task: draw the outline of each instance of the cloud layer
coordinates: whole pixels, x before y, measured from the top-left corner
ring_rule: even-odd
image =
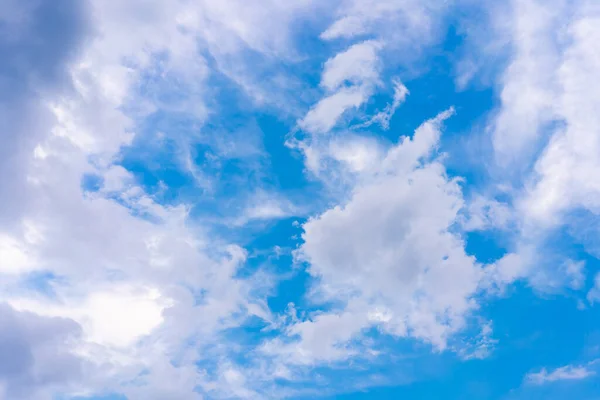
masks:
[[[0,354],[0,399],[38,399],[90,397],[115,393],[131,399],[280,398],[323,395],[423,379],[416,363],[401,378],[398,358],[448,357],[461,365],[488,359],[496,347],[514,344],[506,329],[497,335],[508,317],[490,312],[524,287],[540,300],[575,298],[572,312],[593,312],[600,297],[599,246],[599,131],[600,7],[594,2],[519,0],[477,5],[470,1],[341,1],[323,4],[309,0],[216,2],[199,0],[110,2],[61,0],[52,2],[7,0],[0,9]],[[546,358],[518,373],[527,390],[555,382],[594,379],[594,350],[584,349],[577,365],[560,358],[551,369]],[[471,154],[481,141],[479,164],[455,154]],[[340,376],[351,377],[349,387],[340,387]]]

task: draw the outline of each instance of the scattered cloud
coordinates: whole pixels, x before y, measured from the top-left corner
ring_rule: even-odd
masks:
[[[274,398],[337,393],[329,374],[364,374],[350,386],[361,389],[384,382],[382,342],[416,343],[431,356],[447,350],[454,361],[485,362],[504,337],[486,306],[499,296],[510,296],[514,281],[522,280],[537,293],[586,293],[592,307],[600,297],[597,226],[600,209],[598,115],[600,89],[594,74],[600,67],[600,8],[592,1],[505,0],[484,18],[493,28],[486,36],[462,26],[448,34],[449,20],[469,24],[462,12],[483,10],[469,1],[341,1],[324,4],[311,0],[214,2],[199,0],[113,2],[60,0],[54,2],[6,0],[0,10],[0,256],[0,352],[9,356],[0,361],[0,398],[40,400],[117,393],[132,399]],[[489,164],[461,174],[447,165],[447,137],[476,134],[485,138],[494,152]],[[529,373],[524,380],[534,385],[594,376],[594,362]],[[484,70],[492,71],[489,107],[474,117],[482,94],[468,91]],[[503,250],[476,244],[486,235],[501,237]],[[262,267],[264,249],[275,249],[272,269]],[[483,132],[472,133],[477,117],[488,122]],[[448,69],[444,82],[435,80],[439,66]],[[464,42],[472,52],[459,59]],[[360,361],[378,366],[373,374]],[[597,274],[590,288],[587,274]],[[460,87],[445,89],[446,81]],[[409,357],[401,350],[391,356]]]
[[[537,385],[541,385],[558,381],[569,380],[580,380],[585,379],[595,374],[596,373],[584,366],[568,365],[549,371],[544,368],[538,372],[528,374],[526,377],[526,382]]]

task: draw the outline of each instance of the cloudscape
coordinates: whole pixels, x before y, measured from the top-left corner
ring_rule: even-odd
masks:
[[[409,399],[594,400],[600,396],[600,4],[595,0],[483,0],[0,0],[0,400]]]

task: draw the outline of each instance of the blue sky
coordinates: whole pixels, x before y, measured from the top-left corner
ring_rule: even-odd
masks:
[[[592,0],[415,1],[411,0],[172,1],[4,0],[0,10],[0,352],[0,399],[66,400],[211,399],[600,399],[600,189],[596,175],[600,168],[600,82],[600,7]]]

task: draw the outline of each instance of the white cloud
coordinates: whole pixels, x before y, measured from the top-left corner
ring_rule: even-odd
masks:
[[[582,261],[567,260],[563,265],[564,272],[566,276],[567,280],[567,286],[575,290],[581,289],[585,283],[585,268],[586,262]]]
[[[541,385],[557,381],[568,380],[578,380],[585,379],[596,374],[585,366],[580,366],[568,365],[549,371],[544,368],[538,372],[529,374],[525,377],[526,382],[537,385]]]
[[[157,110],[189,117],[198,128],[188,136],[167,130],[161,134],[176,143],[181,165],[206,189],[209,178],[193,161],[192,144],[209,143],[224,158],[263,152],[252,139],[220,137],[210,143],[195,132],[212,114],[213,85],[207,84],[217,70],[237,84],[258,105],[269,104],[298,120],[298,105],[306,101],[297,89],[304,86],[272,66],[297,60],[292,28],[329,7],[307,0],[287,2],[137,1],[129,2],[92,1],[89,8],[68,7],[56,26],[64,30],[61,43],[44,42],[47,50],[15,55],[35,68],[18,74],[10,62],[0,65],[0,99],[0,119],[9,122],[0,144],[0,168],[5,174],[0,191],[0,299],[18,310],[5,311],[17,320],[53,321],[68,327],[54,336],[60,344],[52,348],[29,341],[34,359],[46,372],[50,355],[79,371],[77,386],[57,374],[50,379],[56,387],[38,386],[42,397],[64,388],[86,394],[112,389],[135,399],[199,399],[199,391],[231,397],[265,397],[255,390],[271,374],[293,380],[296,365],[335,361],[357,354],[364,330],[375,326],[392,335],[416,338],[443,350],[477,307],[476,293],[504,286],[530,272],[529,245],[485,268],[465,253],[463,240],[455,230],[464,201],[458,180],[449,178],[436,152],[442,122],[452,114],[452,109],[421,125],[413,136],[389,147],[381,141],[337,128],[347,112],[361,107],[380,84],[385,57],[412,59],[420,47],[435,40],[444,3],[415,1],[343,1],[336,10],[336,19],[321,36],[325,40],[361,38],[325,62],[320,84],[324,96],[297,121],[307,138],[294,144],[305,152],[307,168],[327,185],[336,180],[342,188],[337,204],[307,221],[297,258],[310,264],[309,272],[317,282],[310,297],[316,302],[333,301],[336,307],[304,318],[293,318],[283,328],[285,335],[263,345],[263,353],[274,357],[274,363],[254,370],[241,368],[226,358],[234,349],[221,349],[221,329],[239,327],[250,315],[272,322],[270,311],[258,292],[269,286],[268,279],[238,277],[239,268],[246,262],[246,251],[205,231],[189,218],[191,204],[163,205],[138,185],[132,173],[117,165],[121,149],[135,142],[140,120]],[[503,79],[502,108],[493,127],[498,158],[536,143],[544,124],[558,118],[566,124],[553,135],[518,206],[530,220],[543,225],[565,210],[581,206],[598,213],[596,179],[596,97],[586,98],[597,66],[597,20],[582,5],[564,34],[571,40],[559,45],[546,38],[562,8],[546,13],[540,2],[523,2],[514,36],[525,36]],[[298,209],[283,197],[260,191],[245,203],[240,218],[224,218],[233,225],[288,216]],[[467,229],[503,228],[512,221],[504,203],[482,198],[471,203]],[[378,124],[387,130],[392,116],[408,95],[408,89],[396,79],[392,103],[355,128]],[[31,10],[12,0],[10,10],[19,9],[19,19],[1,8],[0,19],[10,21],[26,37],[46,37],[21,24]],[[571,289],[582,288],[584,264],[572,261],[558,265]],[[491,325],[485,324],[468,357],[484,357],[492,348]],[[87,174],[100,176],[99,190],[82,191],[82,177]],[[207,352],[219,366],[212,371],[200,371],[197,363]],[[47,286],[46,291],[21,286],[19,279],[39,279]],[[13,389],[0,370],[1,388],[10,396]],[[61,340],[74,338],[74,356]],[[597,301],[595,288],[587,295],[590,302]]]
[[[303,243],[297,253],[298,258],[310,264],[309,271],[319,282],[315,290],[315,300],[340,302],[344,305],[342,311],[318,315],[312,321],[301,322],[289,328],[289,334],[300,336],[299,342],[292,345],[302,353],[295,357],[314,357],[345,358],[353,353],[342,346],[366,327],[377,325],[393,335],[414,337],[431,343],[434,347],[444,349],[449,337],[464,326],[466,316],[476,307],[473,298],[483,276],[483,268],[465,254],[462,239],[450,231],[464,202],[457,181],[446,177],[444,168],[433,155],[439,139],[441,125],[453,112],[449,110],[419,126],[412,139],[403,137],[398,145],[391,147],[371,169],[365,171],[352,191],[349,201],[328,210],[304,224]],[[325,335],[329,338],[316,343],[312,338]]]
[[[569,209],[583,207],[597,213],[598,207],[595,194],[600,191],[591,175],[597,168],[597,158],[592,154],[597,154],[598,144],[595,138],[598,125],[594,111],[599,101],[592,74],[600,62],[597,56],[599,31],[597,22],[600,14],[597,8],[585,1],[572,6],[562,1],[554,1],[552,7],[538,1],[513,2],[514,22],[512,30],[515,53],[503,77],[501,98],[502,106],[495,121],[494,134],[494,147],[500,164],[519,162],[521,166],[530,164],[534,145],[539,146],[540,136],[546,136],[548,140],[534,166],[533,172],[519,207],[532,223],[549,226],[560,222],[562,213]],[[566,24],[558,18],[567,14],[572,15]],[[559,123],[554,127],[548,126],[550,122]]]
[[[30,270],[35,269],[35,261],[32,256],[18,241],[11,237],[6,235],[0,236],[0,272],[6,274],[18,274],[30,271]]]
[[[121,347],[132,346],[141,337],[149,334],[163,322],[162,310],[171,305],[169,299],[162,299],[159,291],[143,288],[118,287],[90,293],[81,299],[81,304],[68,298],[64,299],[68,304],[53,304],[47,299],[35,301],[28,299],[10,299],[9,301],[16,310],[34,312],[41,315],[68,317],[78,322],[82,327],[86,340],[103,345]]]
[[[595,111],[600,105],[600,98],[597,94],[600,87],[594,79],[594,70],[600,67],[599,47],[600,33],[600,10],[590,8],[584,15],[577,15],[567,28],[566,34],[570,42],[552,76],[560,86],[555,92],[547,97],[552,100],[555,116],[565,125],[556,129],[544,151],[535,164],[535,180],[523,204],[526,213],[534,219],[546,223],[556,222],[565,210],[580,207],[585,208],[596,214],[600,213],[600,204],[599,200],[600,187],[594,178],[596,172],[600,166],[597,156],[600,146],[598,139],[600,120]]]
[[[312,365],[320,363],[343,360],[358,353],[351,345],[351,340],[358,335],[363,328],[367,327],[368,321],[363,309],[363,315],[350,311],[346,311],[339,313],[321,313],[310,320],[298,322],[288,327],[287,334],[293,337],[298,336],[300,340],[289,343],[285,343],[277,339],[267,342],[262,348],[262,352],[270,356],[274,356],[287,365]]]
[[[381,46],[377,41],[365,41],[354,45],[346,50],[329,59],[325,64],[321,82],[322,86],[332,93],[327,95],[311,108],[302,120],[298,124],[300,128],[313,134],[320,133],[326,133],[332,129],[346,110],[359,107],[369,98],[379,78],[378,65],[378,52]]]
[[[498,342],[498,340],[493,338],[493,330],[491,321],[482,325],[480,333],[472,340],[472,342],[457,348],[457,352],[460,357],[465,360],[478,359],[484,359],[489,357],[495,346]]]
[[[378,68],[378,52],[381,46],[378,42],[370,40],[355,44],[343,52],[339,53],[325,63],[321,81],[322,86],[329,90],[335,90],[345,83],[352,84],[360,84],[363,82],[377,82],[379,77]]]
[[[339,16],[321,35],[322,39],[327,40],[356,38],[365,35],[374,35],[387,41],[390,45],[399,47],[408,46],[418,47],[429,42],[434,35],[436,18],[448,5],[439,2],[419,1],[414,0],[404,1],[385,0],[381,1],[367,1],[351,0],[339,3],[337,12]]]
[[[500,202],[494,199],[491,199],[481,195],[477,195],[469,201],[466,218],[463,226],[465,230],[470,231],[493,229],[502,229],[507,227],[514,217],[512,208],[505,203]]]
[[[350,134],[346,134],[341,137],[332,139],[329,144],[328,155],[332,158],[344,164],[352,173],[358,173],[373,169],[381,158],[384,151],[383,145],[375,139],[366,137],[356,136]]]
[[[491,265],[486,268],[486,277],[483,284],[487,290],[492,291],[496,289],[502,293],[508,285],[517,280],[527,277],[530,272],[533,257],[532,254],[532,249],[528,247],[523,248],[517,248],[516,251],[507,253]]]
[[[410,91],[398,80],[394,78],[393,83],[394,91],[392,103],[387,105],[383,110],[378,112],[367,121],[352,127],[354,129],[368,127],[375,123],[380,124],[382,128],[386,130],[389,129],[389,124],[392,117],[397,109],[405,100]]]
[[[300,150],[303,154],[308,172],[327,184],[333,192],[345,192],[346,183],[355,179],[347,174],[353,175],[364,156],[352,156],[344,151],[348,147],[339,143],[344,140],[335,140],[330,143],[330,138],[324,134],[347,128],[342,120],[345,114],[362,106],[382,84],[380,75],[385,63],[387,68],[410,65],[423,48],[441,37],[441,23],[439,18],[444,14],[447,5],[436,2],[406,1],[389,1],[367,2],[350,0],[335,4],[335,20],[320,36],[322,40],[352,39],[354,44],[331,58],[325,63],[320,86],[328,90],[324,97],[312,107],[298,123],[298,127],[308,135],[302,139],[298,139],[295,134],[285,142],[290,147]],[[354,125],[351,129],[366,128],[375,123],[380,124],[383,129],[389,129],[389,123],[395,111],[405,100],[409,90],[397,79],[392,81],[394,93],[392,102],[365,122]],[[346,164],[350,171],[340,171],[327,167],[332,159]],[[371,150],[363,149],[365,157]],[[346,115],[350,120],[353,115]]]
[[[501,106],[493,117],[491,127],[492,141],[496,162],[494,172],[504,184],[508,183],[513,189],[505,194],[512,196],[510,211],[513,215],[511,225],[516,229],[513,246],[528,251],[530,256],[523,257],[528,263],[526,276],[536,289],[554,291],[566,286],[577,291],[586,277],[580,264],[571,264],[558,254],[560,250],[547,246],[551,234],[566,226],[569,233],[576,241],[583,241],[587,251],[593,252],[595,240],[585,231],[593,230],[600,213],[600,189],[593,174],[600,168],[597,155],[600,150],[598,139],[600,122],[595,111],[600,104],[593,71],[600,67],[598,55],[600,10],[596,3],[586,1],[574,3],[558,0],[551,3],[529,0],[508,2],[508,13],[498,13],[495,24],[501,26],[510,46],[511,56],[500,81],[500,94]],[[492,227],[484,213],[484,218],[475,218],[472,222],[479,225]],[[580,214],[586,215],[585,220],[576,218]]]
[[[346,16],[341,18],[336,21],[325,31],[321,34],[321,38],[325,40],[330,40],[338,38],[348,38],[366,33],[367,31],[365,24],[361,18],[357,16]]]
[[[503,106],[495,121],[493,140],[498,162],[507,166],[519,160],[519,156],[532,154],[532,147],[542,134],[542,125],[553,120],[552,110],[554,93],[553,71],[556,66],[558,54],[555,45],[555,28],[559,16],[563,14],[561,1],[554,1],[552,8],[545,3],[535,0],[511,1],[512,9],[509,31],[513,38],[514,55],[502,78],[502,89],[500,97]]]
[[[314,134],[329,132],[336,124],[345,111],[352,108],[356,108],[363,104],[369,96],[370,92],[366,87],[360,86],[355,86],[348,88],[343,88],[331,95],[320,100],[306,115],[299,123],[300,128]]]
[[[41,315],[70,317],[81,325],[86,348],[94,344],[101,345],[104,351],[85,352],[89,362],[101,364],[115,358],[125,358],[126,362],[114,362],[111,369],[116,376],[128,376],[156,366],[147,357],[135,356],[148,340],[161,342],[164,349],[153,347],[162,357],[174,356],[188,335],[200,335],[199,343],[212,340],[220,328],[230,323],[236,314],[243,320],[249,295],[249,283],[237,282],[233,277],[237,268],[246,256],[236,248],[213,247],[207,250],[201,231],[185,227],[186,209],[159,206],[137,186],[110,185],[112,189],[123,187],[118,198],[121,203],[105,198],[102,191],[85,197],[79,188],[80,165],[77,152],[64,154],[75,163],[61,161],[52,156],[40,162],[35,184],[31,186],[28,194],[37,198],[23,216],[38,228],[37,240],[28,241],[25,235],[10,234],[12,242],[25,254],[34,255],[27,269],[51,273],[59,279],[49,281],[53,294],[50,298],[30,291],[19,290],[8,281],[4,283],[3,299],[19,309],[33,311]],[[204,299],[202,304],[195,304],[194,293],[201,293]],[[144,382],[149,388],[159,384],[157,380]],[[208,251],[224,254],[216,257],[207,255]],[[132,215],[138,213],[149,217],[145,219]],[[181,374],[188,367],[181,365]]]
[[[239,215],[232,219],[231,224],[235,226],[241,226],[253,222],[263,222],[290,217],[297,214],[300,210],[288,200],[275,193],[263,191],[258,191],[250,195]]]
[[[137,183],[131,173],[114,164],[122,147],[130,144],[134,134],[135,120],[158,108],[186,113],[201,123],[206,114],[202,93],[207,71],[203,57],[198,54],[198,31],[186,24],[189,9],[185,2],[119,3],[94,2],[88,10],[64,5],[55,10],[73,10],[72,21],[57,20],[55,15],[27,9],[23,12],[47,17],[67,32],[56,31],[59,51],[55,52],[49,35],[47,53],[57,57],[47,60],[50,77],[30,71],[43,87],[40,91],[30,90],[27,73],[16,87],[10,103],[0,96],[0,115],[10,123],[11,135],[1,138],[12,157],[2,157],[3,188],[0,192],[0,273],[2,277],[2,300],[21,310],[35,311],[39,318],[62,316],[77,322],[82,327],[72,348],[81,360],[91,366],[72,378],[78,381],[72,387],[61,381],[52,387],[32,382],[31,390],[41,390],[39,399],[65,392],[91,393],[107,390],[122,392],[133,398],[199,398],[198,388],[207,383],[196,367],[198,349],[215,340],[222,328],[239,325],[249,314],[270,317],[260,300],[253,304],[251,288],[263,286],[234,278],[239,267],[245,262],[246,254],[241,248],[206,236],[204,230],[188,221],[189,205],[161,205]],[[172,86],[183,88],[184,100],[165,104],[151,92],[146,98],[140,92],[144,74],[153,74],[157,68],[162,75],[160,91]],[[84,192],[81,187],[84,174],[100,175],[102,184],[97,191]],[[87,12],[93,14],[95,36],[85,37],[82,30],[72,28],[84,20]],[[25,279],[39,279],[42,290],[20,284]],[[183,359],[179,358],[192,341],[198,347]],[[86,47],[80,52],[77,41],[71,42],[71,36],[85,39]],[[8,75],[13,72],[0,67],[0,84]],[[28,49],[30,36],[22,35],[22,47]],[[66,356],[68,349],[57,346],[56,351]],[[42,60],[30,64],[42,69]],[[33,32],[33,41],[38,40],[38,32]],[[9,381],[3,389],[11,390]],[[139,384],[129,385],[135,379]]]
[[[589,291],[587,295],[587,300],[592,304],[600,301],[600,273],[597,273],[594,279],[594,285]]]

